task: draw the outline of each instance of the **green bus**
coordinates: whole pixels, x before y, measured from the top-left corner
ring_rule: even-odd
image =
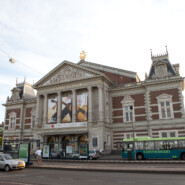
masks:
[[[185,137],[180,137],[160,138],[140,137],[136,137],[133,139],[134,138],[128,139],[123,139],[122,150],[122,158],[127,159],[135,159],[135,158],[139,160],[148,159],[181,159],[185,160]]]

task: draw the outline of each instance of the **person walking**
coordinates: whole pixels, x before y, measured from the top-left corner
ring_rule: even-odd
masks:
[[[100,156],[102,156],[102,153],[103,149],[101,147],[99,152],[100,154]]]
[[[37,157],[37,159],[38,167],[42,162],[42,150],[39,148],[38,148],[35,153]]]

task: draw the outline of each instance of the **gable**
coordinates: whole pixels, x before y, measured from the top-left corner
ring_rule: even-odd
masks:
[[[46,75],[34,85],[34,89],[35,88],[39,86],[44,86],[56,84],[68,82],[78,80],[94,77],[102,74],[93,70],[88,69],[84,67],[82,67],[76,64],[70,63],[72,62],[64,61]]]

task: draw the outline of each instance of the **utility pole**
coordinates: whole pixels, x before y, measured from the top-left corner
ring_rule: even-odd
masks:
[[[135,142],[135,136],[134,125],[133,112],[133,106],[130,106],[130,110],[132,111],[132,118],[131,116],[132,120],[132,126],[133,138],[133,142],[134,156],[134,160],[136,160],[136,155]]]

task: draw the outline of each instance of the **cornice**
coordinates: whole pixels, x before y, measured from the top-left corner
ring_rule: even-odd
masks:
[[[35,98],[37,97],[30,99],[25,99],[27,100],[23,99],[25,100],[11,101],[7,102],[4,104],[1,105],[5,106],[9,106],[16,105],[20,105],[32,103],[35,103],[37,99]]]

